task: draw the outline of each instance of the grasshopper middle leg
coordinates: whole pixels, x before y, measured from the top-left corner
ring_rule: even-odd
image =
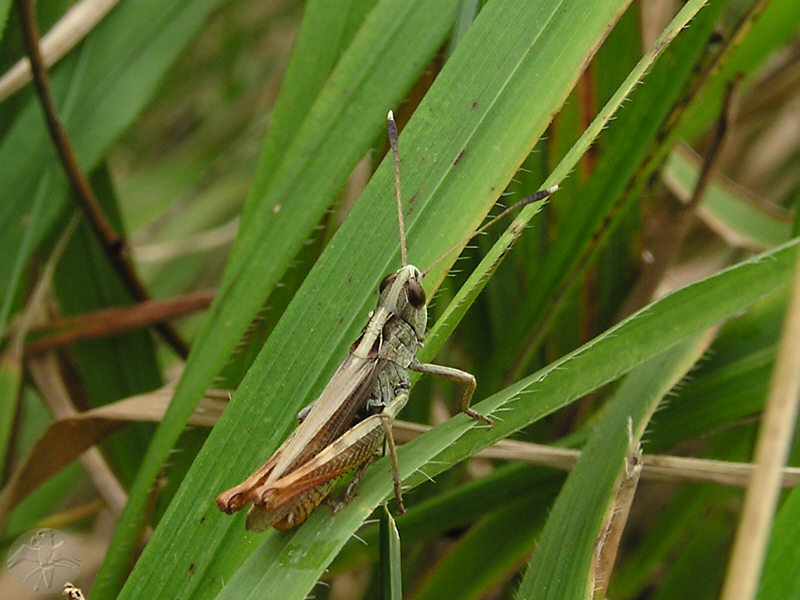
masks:
[[[476,380],[473,375],[465,371],[450,367],[428,363],[421,363],[414,359],[409,366],[409,369],[422,373],[446,378],[465,385],[466,389],[461,399],[460,406],[460,410],[475,420],[480,420],[486,423],[491,427],[494,423],[487,417],[470,408],[470,400],[476,388]]]

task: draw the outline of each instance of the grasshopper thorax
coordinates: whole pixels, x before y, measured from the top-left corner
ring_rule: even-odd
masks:
[[[386,276],[380,284],[380,299],[378,305],[385,308],[411,326],[419,340],[423,339],[427,324],[426,296],[421,284],[423,275],[419,269],[412,265],[405,265],[397,271]]]

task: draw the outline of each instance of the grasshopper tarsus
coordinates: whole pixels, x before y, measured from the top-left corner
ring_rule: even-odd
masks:
[[[356,470],[351,480],[346,487],[344,492],[340,498],[333,500],[331,507],[332,513],[335,514],[347,505],[357,494],[356,489],[363,475],[371,460],[367,460],[360,465]]]
[[[228,496],[225,492],[217,497],[216,502],[219,509],[227,514],[232,514],[245,506],[250,500],[245,499],[243,494],[238,493]]]
[[[345,507],[355,494],[353,496],[347,497],[343,496],[339,498],[327,497],[323,502],[327,505],[330,510],[332,515],[336,514]]]
[[[493,428],[493,421],[488,417],[470,408],[462,409],[462,413],[463,412],[474,420],[482,421],[487,424],[489,428]]]

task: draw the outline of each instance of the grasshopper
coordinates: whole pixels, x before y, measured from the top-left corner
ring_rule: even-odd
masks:
[[[400,188],[397,128],[391,110],[387,118],[387,128],[394,165],[402,267],[384,278],[380,285],[380,298],[367,324],[316,401],[298,415],[299,425],[267,461],[243,482],[220,494],[216,500],[219,509],[230,514],[252,503],[246,521],[247,530],[262,531],[272,526],[282,531],[300,525],[327,496],[338,479],[350,471],[357,471],[344,495],[345,502],[364,470],[385,440],[392,464],[394,489],[400,513],[404,512],[392,422],[408,400],[410,385],[409,370],[447,378],[466,385],[460,406],[462,412],[491,426],[491,420],[468,407],[476,385],[475,376],[455,368],[418,362],[416,355],[426,332],[427,318],[426,297],[421,282],[425,272],[408,263]],[[558,188],[554,187],[522,200],[482,227],[475,235],[518,207],[546,197]]]

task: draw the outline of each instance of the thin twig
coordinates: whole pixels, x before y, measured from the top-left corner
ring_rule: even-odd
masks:
[[[81,170],[73,151],[67,135],[59,119],[49,86],[47,71],[42,60],[39,43],[39,34],[33,10],[33,0],[17,0],[17,4],[25,46],[31,66],[34,84],[44,115],[46,124],[74,195],[81,207],[112,265],[128,290],[136,300],[143,301],[150,299],[149,292],[138,276],[128,255],[128,244],[124,237],[118,234],[107,220],[87,179]],[[156,328],[168,344],[183,358],[188,355],[189,347],[170,323],[160,323]]]
[[[682,483],[710,483],[734,487],[746,487],[754,470],[753,464],[686,457],[661,455],[643,455],[642,460],[642,479],[649,480]],[[580,456],[579,450],[558,447],[511,440],[501,440],[477,453],[475,457],[518,461],[561,470],[571,470]],[[430,426],[396,420],[393,426],[395,441],[405,443],[430,430]],[[786,467],[781,471],[781,487],[791,488],[800,483],[800,468]]]
[[[134,329],[161,323],[208,307],[213,299],[215,292],[201,291],[164,301],[148,300],[134,305],[104,309],[85,314],[77,315],[54,321],[44,327],[31,330],[29,336],[34,340],[24,345],[24,356],[30,356],[51,349],[86,340],[99,338]]]

